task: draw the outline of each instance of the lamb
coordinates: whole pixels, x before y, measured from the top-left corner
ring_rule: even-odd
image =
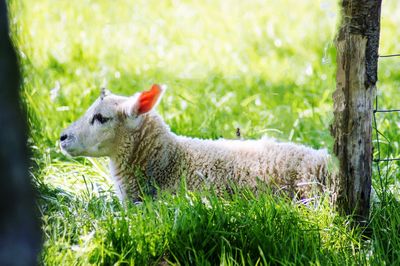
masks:
[[[228,190],[232,184],[249,187],[256,190],[261,182],[277,191],[286,191],[290,195],[302,198],[310,196],[311,191],[322,191],[327,182],[329,156],[326,150],[316,150],[299,144],[279,142],[273,139],[265,138],[258,140],[205,140],[175,135],[154,110],[165,91],[165,87],[154,84],[150,90],[135,94],[131,97],[117,96],[105,90],[81,118],[68,127],[60,136],[60,145],[62,150],[72,156],[90,156],[95,157],[108,156],[110,160],[110,169],[118,197],[123,201],[127,199],[136,201],[141,198],[141,185],[142,179],[153,182],[162,190],[168,189],[173,191],[177,189],[183,176],[186,180],[186,185],[189,190],[196,190],[205,186],[214,189],[218,194]]]

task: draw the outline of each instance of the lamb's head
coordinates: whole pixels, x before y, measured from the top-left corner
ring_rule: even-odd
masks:
[[[135,94],[131,97],[126,97],[115,95],[103,89],[100,97],[95,101],[81,118],[64,130],[60,137],[60,146],[63,151],[73,156],[90,156],[94,157],[107,156],[112,156],[117,150],[118,142],[122,134],[128,130],[137,129],[139,130],[143,123],[143,115],[149,112],[156,106],[165,90],[165,87],[154,84],[150,90]]]

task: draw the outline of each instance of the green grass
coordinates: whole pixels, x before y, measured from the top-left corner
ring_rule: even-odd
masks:
[[[39,259],[46,265],[128,264],[144,265],[149,264],[254,265],[267,264],[360,265],[399,264],[400,243],[399,230],[400,218],[399,189],[400,163],[381,164],[383,179],[378,179],[376,168],[373,183],[380,196],[385,191],[384,203],[373,207],[368,234],[349,225],[349,217],[339,217],[323,198],[308,206],[299,205],[266,192],[257,196],[241,189],[233,196],[218,198],[210,192],[188,192],[183,189],[175,195],[164,193],[157,199],[145,199],[142,205],[121,206],[114,194],[108,176],[107,159],[71,159],[62,155],[58,147],[59,133],[70,123],[80,116],[99,94],[102,85],[116,93],[128,95],[147,88],[153,83],[166,83],[169,89],[158,109],[173,131],[179,134],[207,138],[234,138],[238,126],[245,138],[257,138],[266,135],[283,140],[303,143],[316,148],[332,148],[332,140],[328,130],[332,117],[332,93],[335,87],[335,51],[333,41],[337,25],[337,6],[334,0],[320,1],[236,1],[90,1],[10,0],[12,36],[18,50],[23,74],[23,102],[27,107],[30,130],[29,145],[32,150],[32,177],[38,189],[39,205],[43,224],[44,247]],[[379,72],[379,101],[382,108],[399,108],[400,96],[397,92],[400,85],[399,59],[380,59]],[[398,26],[400,22],[400,5],[395,1],[383,2],[380,54],[400,53]],[[399,116],[379,114],[377,118],[379,127],[387,139],[381,138],[382,157],[399,157]]]

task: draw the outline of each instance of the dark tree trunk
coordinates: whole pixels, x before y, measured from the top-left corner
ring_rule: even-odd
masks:
[[[334,138],[334,152],[339,160],[339,175],[333,182],[334,200],[342,213],[355,215],[357,221],[362,222],[368,220],[371,185],[372,165],[372,127],[373,101],[376,91],[378,53],[380,25],[381,0],[341,0],[341,15],[342,19],[337,38],[337,80],[336,90],[333,95],[334,105],[334,121],[332,127],[332,134]]]
[[[37,264],[37,255],[40,245],[40,230],[35,210],[34,195],[30,180],[28,173],[28,154],[26,144],[27,140],[26,133],[26,121],[25,116],[21,110],[19,98],[19,73],[16,55],[10,40],[9,34],[6,5],[5,0],[0,0],[0,123],[1,127],[0,134],[0,265],[33,265]]]

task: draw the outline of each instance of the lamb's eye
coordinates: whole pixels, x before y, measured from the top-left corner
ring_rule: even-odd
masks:
[[[99,113],[98,113],[94,115],[90,123],[93,124],[95,124],[93,123],[97,120],[99,123],[103,124],[112,119],[108,117],[105,117]]]

